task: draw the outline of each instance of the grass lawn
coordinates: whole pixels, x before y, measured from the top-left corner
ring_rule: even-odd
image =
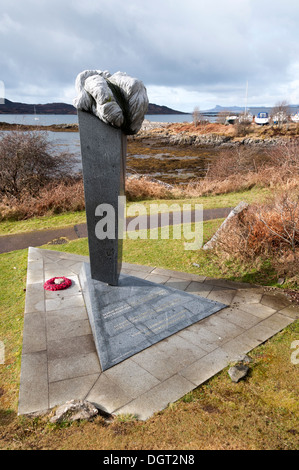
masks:
[[[86,223],[86,215],[84,210],[79,212],[71,212],[67,213],[48,216],[38,217],[30,218],[32,219],[18,221],[10,220],[0,221],[0,236],[4,235],[20,233],[24,233],[39,230],[43,230],[59,228],[75,225],[75,224]]]
[[[178,204],[182,207],[185,204],[192,204],[192,208],[196,204],[202,204],[204,209],[222,208],[229,207],[235,207],[239,202],[243,200],[249,203],[259,200],[260,201],[270,195],[270,191],[266,188],[253,188],[250,190],[241,192],[187,199],[153,200],[138,201],[138,204],[143,204],[149,214],[151,204],[168,204],[166,205]],[[28,232],[36,230],[43,230],[66,227],[87,222],[85,211],[80,212],[73,212],[61,214],[40,217],[36,217],[26,220],[19,221],[7,220],[0,222],[0,236],[4,235]],[[126,208],[130,208],[134,203],[129,201]]]
[[[209,209],[233,207],[237,206],[238,202],[245,201],[250,204],[257,201],[262,201],[271,195],[271,191],[267,188],[259,188],[255,187],[249,190],[237,192],[232,192],[225,194],[215,195],[211,195],[199,197],[180,199],[166,199],[164,200],[160,199],[154,200],[138,201],[138,203],[144,204],[147,209],[147,213],[151,212],[149,208],[151,204],[168,204],[166,205],[179,204],[182,208],[184,204],[190,204],[193,206],[196,204],[202,204],[204,209]],[[133,204],[132,202],[127,204],[127,208],[128,207]]]
[[[249,375],[237,384],[232,382],[227,373],[227,368],[196,389],[145,422],[140,422],[129,416],[120,416],[108,422],[100,416],[90,422],[56,425],[50,425],[45,418],[17,417],[18,393],[21,357],[27,261],[27,249],[0,255],[1,270],[0,281],[1,296],[0,303],[0,340],[5,344],[5,363],[0,366],[0,449],[122,449],[131,450],[142,449],[168,450],[191,449],[257,449],[294,450],[298,448],[298,364],[291,363],[291,343],[298,339],[299,329],[297,321],[251,352],[252,361]],[[267,271],[260,273],[234,273],[229,266],[219,267],[212,254],[201,251],[184,251],[183,240],[129,240],[124,241],[123,259],[127,262],[156,266],[210,276],[238,279],[250,276],[252,281],[267,284]],[[88,255],[87,239],[81,239],[60,246],[54,245],[45,247],[55,250]],[[204,223],[204,241],[210,238],[222,221],[217,220]],[[199,269],[192,264],[199,263]],[[270,285],[274,281],[268,278]]]

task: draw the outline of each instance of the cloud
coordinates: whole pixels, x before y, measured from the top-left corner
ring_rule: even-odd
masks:
[[[113,73],[120,70],[142,80],[148,88],[150,101],[184,110],[193,110],[192,99],[201,109],[218,104],[237,104],[244,99],[246,81],[249,81],[249,100],[269,104],[282,99],[293,99],[297,97],[299,43],[297,37],[299,14],[299,5],[296,0],[283,3],[277,0],[208,0],[152,0],[148,2],[137,0],[87,0],[83,2],[78,0],[30,0],[15,2],[0,0],[0,41],[3,46],[0,53],[0,78],[5,84],[7,97],[15,101],[39,102],[60,101],[72,102],[71,92],[77,74],[86,69],[106,69]]]

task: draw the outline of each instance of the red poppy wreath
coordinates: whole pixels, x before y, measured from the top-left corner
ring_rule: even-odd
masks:
[[[71,286],[72,282],[71,280],[63,276],[61,277],[55,277],[48,280],[44,283],[44,289],[51,291],[55,291],[65,289]]]

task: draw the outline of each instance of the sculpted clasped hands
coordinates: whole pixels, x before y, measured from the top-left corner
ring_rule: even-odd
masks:
[[[124,133],[128,135],[137,133],[140,129],[148,108],[149,103],[145,86],[140,80],[133,78],[122,72],[118,72],[112,75],[108,71],[92,70],[87,70],[80,73],[76,79],[76,89],[78,94],[73,102],[75,107],[80,110],[91,112],[104,122],[114,127],[122,129]]]

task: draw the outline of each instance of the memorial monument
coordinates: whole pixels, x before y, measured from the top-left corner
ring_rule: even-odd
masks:
[[[141,127],[148,105],[148,99],[145,87],[142,82],[123,73],[118,72],[113,75],[106,71],[87,70],[79,74],[76,80],[76,87],[78,95],[74,102],[78,112],[86,209],[91,272],[92,278],[113,285],[117,285],[121,266],[122,242],[122,236],[124,217],[123,208],[119,206],[119,196],[124,196],[126,161],[126,149],[127,135],[137,133]]]
[[[141,81],[120,72],[111,75],[108,71],[88,70],[79,74],[76,80],[77,97],[74,101],[78,113],[89,246],[90,265],[84,262],[80,275],[80,280],[86,306],[102,370],[107,369],[131,356],[225,307],[223,304],[176,289],[120,273],[122,252],[122,233],[124,229],[124,214],[119,202],[119,196],[124,196],[125,187],[126,145],[127,135],[136,134],[140,129],[149,104],[146,89]]]

